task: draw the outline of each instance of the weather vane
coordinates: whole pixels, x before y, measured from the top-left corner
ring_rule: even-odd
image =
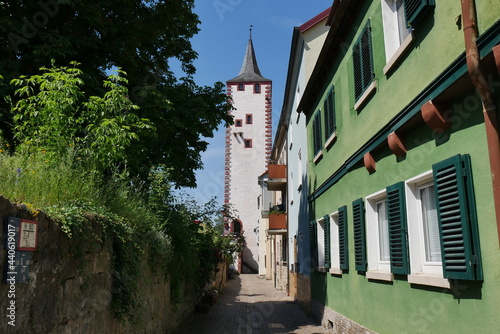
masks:
[[[250,30],[250,39],[252,39],[252,31],[253,25],[250,25],[249,32]]]

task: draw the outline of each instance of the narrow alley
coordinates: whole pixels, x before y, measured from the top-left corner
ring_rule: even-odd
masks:
[[[195,313],[179,327],[175,334],[261,334],[282,333],[313,334],[328,333],[325,329],[308,317],[295,301],[282,291],[278,291],[272,286],[272,282],[261,278],[253,274],[242,274],[233,279],[228,281],[225,287],[221,292],[215,305],[211,306],[208,313]]]

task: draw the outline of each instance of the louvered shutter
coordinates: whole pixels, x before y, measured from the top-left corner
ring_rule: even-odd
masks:
[[[355,100],[357,101],[363,94],[374,79],[373,59],[372,48],[371,30],[370,21],[368,21],[363,31],[353,47],[353,56],[354,78],[354,84]]]
[[[319,111],[318,111],[315,116],[313,120],[313,145],[314,155],[317,155],[321,149],[321,116]]]
[[[334,88],[332,87],[329,91],[327,96],[324,102],[323,108],[324,112],[325,132],[325,141],[329,139],[331,135],[335,132],[336,128],[335,112],[334,97]]]
[[[355,100],[357,101],[362,94],[363,90],[362,72],[361,51],[361,45],[360,40],[358,40],[353,47],[353,62],[354,82],[354,86]]]
[[[365,217],[364,203],[362,198],[353,201],[353,218],[354,238],[355,260],[355,269],[358,271],[366,271],[367,267],[366,254],[366,246]]]
[[[324,267],[328,270],[331,266],[331,260],[330,233],[330,219],[329,215],[325,215],[323,219],[324,225]]]
[[[409,273],[408,239],[407,230],[406,208],[405,201],[404,183],[400,182],[386,188],[387,204],[387,215],[389,231],[389,244],[391,268],[391,272],[395,274],[401,274],[405,275]]]
[[[413,26],[425,13],[429,9],[435,5],[435,0],[405,0],[404,3],[405,18],[407,27]]]
[[[310,257],[311,269],[315,269],[317,266],[317,258],[318,254],[317,249],[317,225],[316,221],[312,220],[309,225],[309,229]]]
[[[444,277],[451,279],[474,280],[483,280],[480,255],[479,240],[470,161],[469,155],[457,155],[433,165],[434,181],[438,213],[443,271]]]
[[[347,230],[348,226],[347,221],[347,207],[343,206],[338,209],[338,221],[339,243],[339,254],[340,270],[349,270],[348,251],[348,234]]]

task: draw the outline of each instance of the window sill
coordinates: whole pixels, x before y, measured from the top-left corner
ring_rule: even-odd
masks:
[[[428,274],[411,274],[413,275],[408,275],[408,282],[412,284],[422,285],[426,285],[430,286],[439,287],[450,289],[451,288],[451,284],[449,280],[444,278],[441,276],[434,275]]]
[[[317,272],[324,273],[328,272],[328,269],[324,267],[317,267],[316,270]]]
[[[342,271],[340,268],[330,268],[329,273],[333,275],[342,275],[343,272]]]
[[[394,66],[405,53],[410,45],[411,45],[414,39],[413,34],[413,30],[406,38],[391,58],[383,69],[384,76],[388,74]]]
[[[337,135],[337,132],[335,130],[326,142],[324,146],[325,149],[328,149],[333,143],[336,139]]]
[[[315,163],[315,164],[321,159],[323,155],[323,154],[322,151],[318,152],[318,154],[316,154],[316,155],[313,159],[313,163]]]
[[[393,273],[388,272],[376,271],[367,271],[366,274],[366,278],[368,279],[375,280],[388,281],[392,281],[394,280],[394,276]]]
[[[363,94],[354,105],[354,108],[357,112],[363,106],[366,101],[376,89],[377,86],[376,81],[373,81],[368,87]]]

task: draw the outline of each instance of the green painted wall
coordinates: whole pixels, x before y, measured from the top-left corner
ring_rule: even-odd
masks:
[[[464,41],[463,32],[456,23],[456,19],[461,13],[460,1],[438,1],[434,10],[428,13],[415,31],[415,40],[399,63],[388,76],[383,74],[383,68],[386,63],[382,22],[381,1],[367,1],[361,16],[355,22],[353,27],[361,29],[350,32],[346,43],[351,45],[358,37],[367,20],[371,19],[374,67],[377,86],[377,90],[365,106],[359,112],[354,109],[352,46],[346,47],[347,53],[334,67],[333,77],[324,89],[324,94],[312,110],[312,114],[322,107],[328,88],[334,85],[336,94],[337,134],[337,142],[328,150],[323,148],[323,160],[316,164],[312,164],[313,144],[310,140],[310,182],[312,191],[331,175],[332,169],[336,169],[380,129],[372,124],[385,124],[403,109],[418,94],[449,66],[449,64],[464,52]],[[482,3],[478,8],[481,12],[477,21],[492,25],[500,16],[500,6],[493,6],[492,2],[489,7]],[[312,122],[308,122],[308,132],[312,134]],[[483,23],[480,27],[483,31],[487,28]]]
[[[492,197],[491,177],[481,104],[471,91],[460,100],[453,101],[452,126],[444,135],[436,136],[423,122],[405,134],[408,153],[405,159],[397,159],[386,146],[376,152],[377,171],[370,176],[361,161],[311,204],[311,218],[320,218],[344,205],[348,206],[350,271],[340,277],[316,272],[312,277],[312,289],[313,299],[371,329],[383,333],[500,333],[500,324],[497,320],[500,296],[500,253]],[[403,181],[430,170],[433,164],[455,155],[467,153],[471,155],[483,266],[484,282],[460,282],[454,291],[440,288],[409,284],[403,276],[397,276],[393,282],[370,281],[354,270],[354,257],[352,219],[352,201],[371,194],[399,181]],[[463,31],[456,25],[455,19],[461,12],[460,1],[436,1],[436,9],[429,13],[416,31],[416,39],[406,56],[388,77],[381,70],[386,65],[381,19],[381,2],[376,0],[366,4],[354,26],[363,28],[367,18],[371,19],[377,91],[360,112],[354,110],[352,57],[350,46],[344,57],[336,62],[322,96],[308,118],[309,146],[312,153],[312,118],[321,105],[332,83],[335,87],[337,126],[337,139],[330,149],[323,149],[323,158],[315,164],[309,156],[309,188],[312,193],[349,158],[399,112],[464,51]],[[500,8],[495,1],[478,1],[478,18],[480,33],[484,31],[500,18]],[[352,45],[361,31],[355,30],[349,35],[346,42]],[[496,75],[493,82],[499,83],[500,79]],[[495,84],[497,99],[500,89]]]
[[[350,268],[354,268],[354,259],[352,219],[352,201],[371,194],[399,181],[403,181],[431,169],[433,164],[454,155],[467,153],[471,154],[477,208],[484,275],[484,284],[461,282],[455,295],[446,289],[412,285],[405,281],[404,276],[396,278],[393,283],[370,281],[352,269],[341,277],[317,273],[313,277],[313,299],[320,301],[330,308],[371,329],[383,333],[401,333],[405,331],[409,333],[449,333],[451,327],[455,333],[479,333],[478,328],[484,328],[489,333],[500,331],[500,323],[496,320],[500,295],[500,256],[492,200],[492,191],[482,113],[478,100],[472,95],[455,104],[456,117],[453,123],[455,128],[449,131],[449,135],[437,137],[423,124],[407,134],[407,146],[409,150],[405,160],[400,161],[386,148],[375,155],[377,162],[377,171],[371,176],[362,165],[354,169],[314,202],[313,209],[317,218],[335,211],[342,205],[348,205]],[[326,282],[326,289],[322,286],[321,282]],[[476,106],[475,110],[466,106]],[[463,116],[458,117],[460,109]]]

